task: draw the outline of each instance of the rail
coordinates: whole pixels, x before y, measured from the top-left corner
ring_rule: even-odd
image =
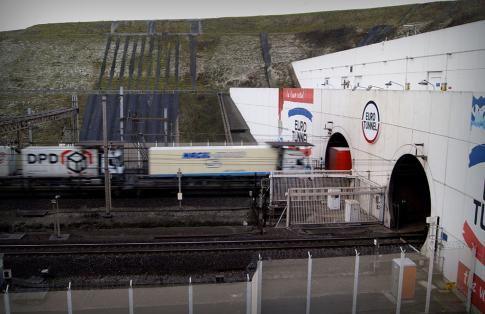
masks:
[[[130,253],[152,253],[197,252],[236,251],[292,250],[311,249],[357,247],[373,247],[377,238],[380,246],[387,246],[407,244],[423,244],[425,236],[422,234],[396,234],[394,235],[378,235],[374,237],[327,237],[288,239],[227,240],[199,241],[150,242],[108,243],[80,243],[48,244],[18,244],[0,245],[0,251],[7,255],[53,255],[76,254],[107,254]]]

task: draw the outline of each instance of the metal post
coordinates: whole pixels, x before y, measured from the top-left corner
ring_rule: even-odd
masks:
[[[247,275],[247,279],[246,296],[246,314],[251,314],[252,294],[251,283],[250,278],[248,273]]]
[[[32,145],[33,143],[32,127],[29,122],[28,133],[29,144]],[[32,114],[32,109],[30,108],[27,109],[27,114],[30,115]]]
[[[399,272],[398,291],[396,306],[396,314],[400,314],[401,307],[402,293],[403,276],[404,270],[404,265],[405,253],[403,249],[401,247],[400,267]]]
[[[189,314],[193,314],[193,289],[192,284],[191,277],[189,277],[188,298],[189,298],[188,303],[189,301],[188,308],[188,312]]]
[[[286,216],[286,227],[289,228],[290,211],[290,199],[289,190],[286,194],[287,199]]]
[[[168,108],[165,107],[163,111],[163,116],[164,120],[163,124],[164,134],[164,140],[165,146],[168,146],[168,112]]]
[[[255,314],[261,314],[261,310],[262,290],[262,269],[263,265],[262,263],[262,259],[261,255],[259,255],[258,262],[257,270],[258,272],[258,281],[257,285],[258,285],[257,304],[257,313],[252,313]]]
[[[306,314],[309,314],[310,312],[311,298],[311,293],[312,273],[312,257],[310,252],[308,252],[308,259],[307,278],[307,290],[306,309]]]
[[[128,290],[129,306],[129,314],[134,314],[134,310],[133,293],[132,280],[130,280],[130,285]]]
[[[106,96],[102,95],[102,103],[103,125],[103,138],[104,156],[103,161],[104,159],[104,170],[105,192],[105,203],[106,211],[104,217],[109,218],[111,217],[111,186],[109,168],[109,155],[107,127],[107,111]]]
[[[78,96],[74,93],[71,98],[72,104],[72,108],[76,110],[75,111],[73,111],[72,117],[71,115],[72,120],[71,124],[72,128],[71,134],[72,138],[72,142],[75,143],[79,142],[79,131],[78,133],[79,127],[79,123],[78,119],[79,113],[78,100]]]
[[[9,289],[9,285],[7,285],[6,288],[3,298],[4,298],[4,306],[5,314],[10,314],[10,303],[8,289]]]
[[[56,213],[56,234],[57,238],[61,238],[60,226],[59,217],[59,211],[58,200],[60,197],[60,195],[56,195],[55,197]]]
[[[375,274],[376,270],[376,267],[378,255],[378,240],[376,239],[374,239],[374,250],[373,267],[373,271]]]
[[[120,104],[119,102],[120,109],[119,107],[120,113],[120,141],[123,142],[124,142],[124,93],[123,86],[120,86],[120,92],[119,90],[120,96]]]
[[[54,226],[53,234],[56,235],[58,234],[57,227],[58,227],[57,220],[58,219],[57,214],[56,206],[55,205],[57,201],[56,199],[52,199],[51,202],[52,206],[52,210],[55,211],[55,215]]]
[[[69,282],[67,293],[67,304],[68,314],[72,314],[73,313],[72,308],[72,301],[71,286],[71,282]]]
[[[182,202],[183,196],[181,189],[181,183],[182,173],[180,167],[177,172],[178,184],[178,193],[177,198],[179,202],[179,207],[181,210],[182,206]]]
[[[477,250],[475,246],[473,246],[472,251],[472,258],[470,270],[468,271],[467,280],[467,294],[466,311],[467,313],[471,313],[471,308],[472,302],[471,304],[472,299],[473,289],[473,282],[475,270],[476,258],[476,252]]]
[[[354,279],[353,295],[352,314],[356,314],[357,312],[357,298],[358,292],[359,274],[360,258],[359,254],[356,249],[355,251],[355,255],[356,253],[355,260]]]
[[[429,313],[431,293],[432,287],[432,281],[434,264],[434,260],[436,240],[436,234],[437,230],[436,229],[437,225],[434,221],[430,223],[429,233],[430,231],[428,247],[430,250],[429,265],[428,272],[427,287],[426,296],[425,313]]]
[[[261,302],[263,291],[263,260],[261,257],[261,255],[259,255],[258,266],[258,273],[259,271],[258,280],[258,299],[257,297],[258,305],[258,313],[256,314],[261,314]]]

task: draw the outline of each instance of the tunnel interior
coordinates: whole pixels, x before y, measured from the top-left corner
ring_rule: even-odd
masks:
[[[426,174],[419,160],[413,155],[408,154],[401,157],[396,163],[392,171],[389,188],[389,195],[391,220],[390,224],[391,228],[399,229],[416,228],[426,228],[426,217],[430,216],[431,212],[431,205],[430,192]]]
[[[327,145],[325,155],[325,169],[330,169],[331,167],[330,163],[332,158],[331,157],[333,156],[330,156],[332,147],[344,147],[348,148],[349,146],[347,141],[344,136],[340,133],[334,133],[330,138]]]

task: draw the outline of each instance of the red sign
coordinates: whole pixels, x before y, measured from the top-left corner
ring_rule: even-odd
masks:
[[[279,90],[279,116],[281,120],[281,112],[283,109],[283,102],[288,101],[300,103],[313,104],[314,97],[313,96],[313,89],[303,88],[284,88]]]
[[[476,236],[470,226],[469,226],[467,221],[465,221],[463,228],[463,237],[466,243],[470,248],[475,247],[476,249],[476,257],[484,266],[485,264],[485,248],[484,246]]]
[[[481,278],[474,274],[472,286],[472,304],[476,306],[482,313],[485,313],[485,282]],[[457,286],[460,291],[466,296],[468,292],[467,286],[469,270],[463,263],[459,262],[458,266],[457,281]]]

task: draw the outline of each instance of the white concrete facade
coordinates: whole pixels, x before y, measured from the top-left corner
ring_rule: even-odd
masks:
[[[439,90],[445,82],[447,91],[480,91],[485,90],[485,40],[485,20],[454,27],[383,42],[294,62],[292,64],[299,83],[302,88],[349,89],[355,88],[364,89],[370,86],[374,89],[381,89],[403,90],[408,82],[410,90]],[[423,85],[418,84],[424,80],[432,83]],[[349,82],[344,86],[343,81]],[[391,81],[391,85],[385,85]]]

